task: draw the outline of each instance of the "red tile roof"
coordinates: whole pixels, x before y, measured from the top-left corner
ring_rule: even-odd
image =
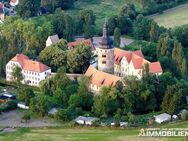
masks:
[[[126,58],[128,62],[129,64],[130,62],[133,58],[140,58],[140,57],[144,58],[144,57],[141,50],[135,51],[127,51],[117,48],[115,48],[114,53],[114,58],[115,64],[118,64],[119,65],[123,57],[127,57]]]
[[[103,72],[98,70],[92,66],[90,65],[85,74],[86,76],[91,77],[91,84],[98,86],[98,87],[103,86],[115,86],[116,82],[120,80],[121,78],[111,74]]]
[[[91,40],[92,39],[87,39],[85,40],[78,40],[73,42],[69,42],[68,45],[69,49],[73,48],[78,45],[82,43],[84,43],[88,44],[91,48],[92,51],[96,49],[95,48]]]
[[[150,63],[149,66],[150,73],[162,73],[163,72],[160,62],[152,62],[154,63]]]
[[[10,60],[13,61],[17,62],[21,65],[23,70],[32,71],[32,72],[36,72],[40,73],[50,69],[51,68],[47,66],[42,63],[41,63],[37,61],[29,60],[29,59],[26,55],[22,54],[18,54],[13,58]]]
[[[126,51],[121,49],[115,48],[114,53],[114,60],[115,64],[120,64],[121,61],[124,56],[129,57],[129,56],[131,52],[130,51]]]
[[[135,69],[143,69],[141,68],[145,66],[144,65],[148,63],[148,64],[151,63],[143,58],[135,58],[137,59],[132,59],[132,62]]]
[[[11,0],[10,2],[14,4],[18,3],[18,0]]]
[[[126,58],[128,63],[132,62],[135,69],[142,69],[142,68],[146,63],[150,64],[150,71],[151,73],[155,73],[162,72],[162,68],[161,67],[160,62],[157,62],[151,63],[145,59],[144,60],[144,56],[141,50],[133,51],[127,51],[117,48],[115,48],[114,53],[114,63],[118,65],[120,65],[122,58],[124,57]]]

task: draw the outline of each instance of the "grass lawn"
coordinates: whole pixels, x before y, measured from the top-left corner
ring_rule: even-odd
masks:
[[[149,17],[153,19],[158,23],[158,24],[168,28],[172,27],[179,26],[183,25],[188,24],[188,4],[185,4],[168,10],[162,14]]]
[[[96,20],[97,30],[101,30],[103,24],[105,19],[105,17],[114,16],[112,15],[117,15],[119,12],[121,7],[126,3],[133,3],[135,4],[137,9],[139,9],[140,5],[138,0],[83,0],[81,1],[79,0],[75,2],[75,8],[67,11],[73,16],[78,14],[80,10],[85,9],[89,9],[93,10],[96,16]]]
[[[138,137],[138,134],[140,129],[136,128],[120,129],[100,128],[87,128],[85,127],[65,128],[61,127],[63,128],[31,128],[33,129],[24,128],[18,129],[16,132],[12,133],[0,134],[0,141],[29,141],[183,141],[186,139],[184,138],[173,137],[169,138],[160,138],[142,137]],[[158,127],[167,128],[188,128],[188,122],[179,122],[181,123],[176,123],[160,126]]]

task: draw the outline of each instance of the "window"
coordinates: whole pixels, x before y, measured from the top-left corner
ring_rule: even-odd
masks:
[[[106,55],[103,54],[102,57],[105,58],[106,58]]]
[[[102,61],[102,64],[106,64],[106,61]]]

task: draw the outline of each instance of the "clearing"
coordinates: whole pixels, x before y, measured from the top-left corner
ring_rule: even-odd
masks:
[[[183,25],[188,24],[188,4],[183,4],[185,5],[181,5],[174,8],[172,8],[168,10],[167,10],[162,14],[156,14],[152,16],[148,16],[148,17],[153,19],[160,25],[165,27],[170,28],[177,26],[179,26]]]

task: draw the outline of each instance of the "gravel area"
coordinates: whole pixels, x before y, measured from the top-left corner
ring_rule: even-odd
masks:
[[[0,127],[45,127],[54,126],[58,126],[58,123],[57,123],[46,118],[42,118],[32,119],[27,122],[28,123],[23,123],[22,124],[21,119],[24,114],[24,112],[19,110],[12,110],[14,111],[5,112],[7,113],[2,113],[0,116]]]

